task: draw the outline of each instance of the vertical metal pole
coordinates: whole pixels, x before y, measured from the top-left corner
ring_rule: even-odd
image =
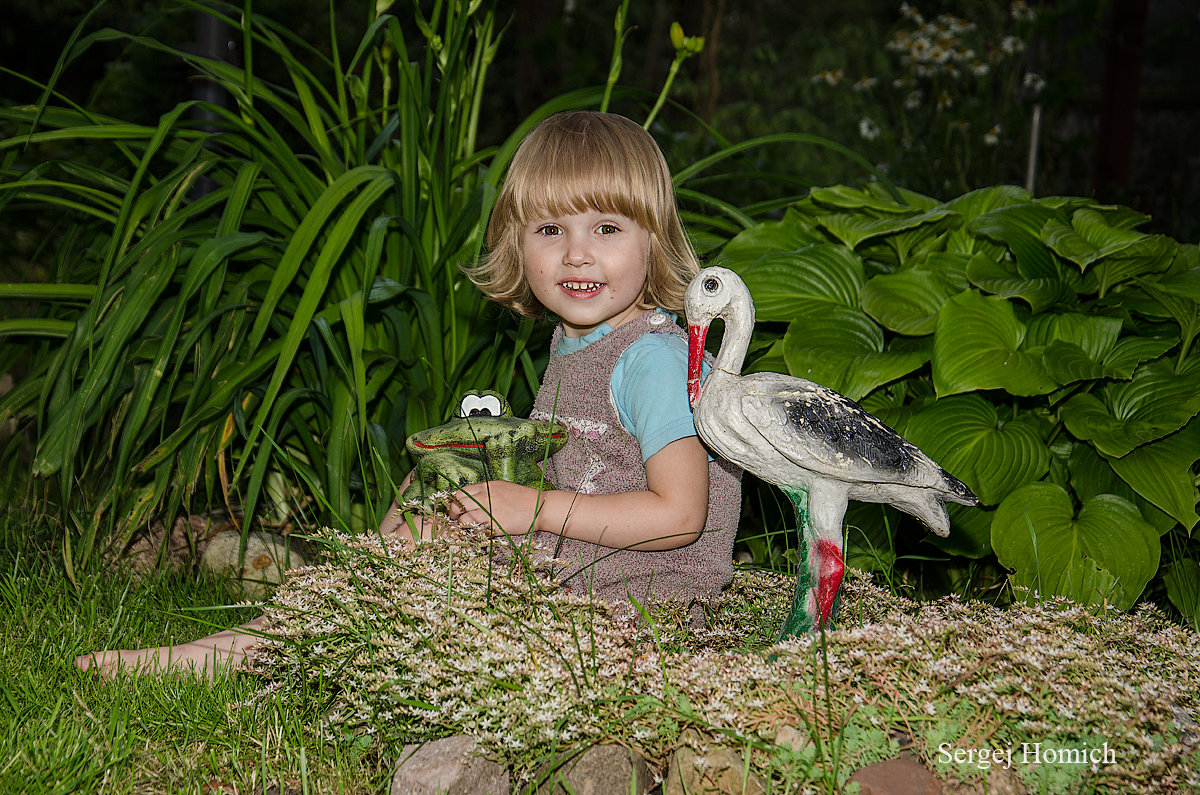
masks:
[[[1025,183],[1025,189],[1034,194],[1036,176],[1040,134],[1043,107],[1041,103],[1035,103],[1033,107],[1030,125],[1030,135]]]

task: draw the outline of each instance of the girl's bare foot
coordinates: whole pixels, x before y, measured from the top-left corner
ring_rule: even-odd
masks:
[[[260,617],[235,628],[218,632],[184,644],[129,650],[103,650],[79,656],[74,661],[75,667],[85,671],[94,671],[103,678],[112,678],[120,671],[139,674],[192,673],[212,680],[219,674],[235,671],[251,646],[256,644],[264,618]]]

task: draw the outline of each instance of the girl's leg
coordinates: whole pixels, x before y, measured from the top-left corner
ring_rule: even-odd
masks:
[[[138,673],[190,672],[211,679],[221,672],[234,671],[250,647],[256,644],[265,617],[259,617],[237,627],[212,634],[190,642],[176,645],[130,650],[103,650],[79,656],[73,661],[76,667],[84,671],[93,670],[103,677],[110,678],[120,670]]]

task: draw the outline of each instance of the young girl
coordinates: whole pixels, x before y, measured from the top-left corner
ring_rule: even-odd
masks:
[[[588,112],[558,114],[538,124],[518,149],[488,225],[488,256],[468,274],[486,295],[524,315],[557,317],[550,360],[531,416],[555,421],[569,429],[569,442],[546,463],[546,476],[558,488],[546,492],[499,480],[465,486],[449,509],[450,519],[483,524],[495,535],[528,536],[538,557],[558,560],[567,588],[621,605],[673,598],[685,603],[718,592],[732,579],[732,550],[740,507],[740,472],[730,463],[710,458],[695,432],[686,393],[687,337],[669,314],[681,311],[685,288],[699,267],[680,224],[668,168],[655,142],[643,128],[620,116]],[[211,673],[219,661],[239,659],[254,641],[258,621],[181,646],[83,655],[76,665],[110,671],[123,664],[154,668],[191,665]],[[407,534],[398,505],[394,505],[381,530]],[[702,609],[692,606],[692,621],[702,622]]]
[[[569,442],[546,463],[546,476],[558,489],[546,492],[498,480],[466,486],[449,517],[490,526],[494,534],[534,533],[533,544],[563,563],[568,587],[618,603],[673,598],[688,602],[718,591],[731,581],[733,544],[740,506],[740,473],[730,463],[710,458],[695,432],[686,393],[687,337],[668,313],[681,311],[686,286],[699,267],[680,224],[668,167],[652,137],[633,121],[614,115],[578,111],[556,115],[538,124],[518,149],[488,225],[488,256],[469,275],[487,296],[525,315],[553,314],[559,321],[551,343],[551,356],[531,417],[554,420],[569,429]]]

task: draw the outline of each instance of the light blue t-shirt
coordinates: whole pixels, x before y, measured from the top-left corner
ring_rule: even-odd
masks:
[[[685,339],[673,334],[647,333],[632,342],[617,361],[612,374],[610,387],[621,425],[638,440],[643,462],[670,443],[679,439],[697,435],[686,392],[688,348]],[[556,353],[563,355],[579,351],[612,331],[608,323],[603,323],[596,330],[582,337],[562,336]],[[710,366],[706,362],[702,366],[702,378],[707,376]]]

